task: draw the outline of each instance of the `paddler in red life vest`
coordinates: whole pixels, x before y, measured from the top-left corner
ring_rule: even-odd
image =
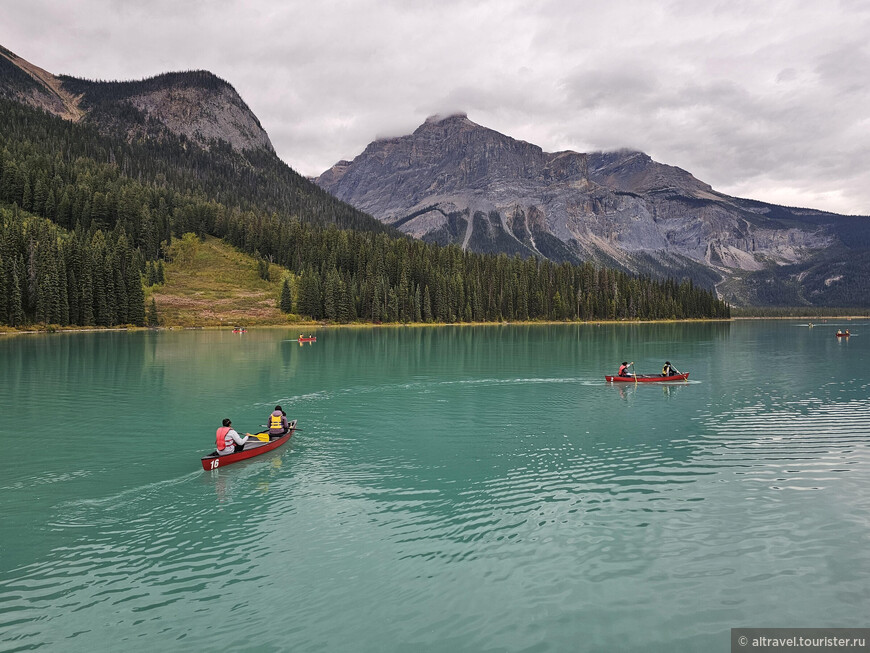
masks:
[[[623,362],[619,367],[618,376],[623,377],[634,376],[628,372],[628,367],[632,366],[634,363]]]
[[[286,415],[280,405],[277,405],[274,410],[270,415],[268,419],[268,425],[270,438],[286,434],[289,428],[289,424]]]
[[[243,450],[245,443],[249,440],[248,436],[241,437],[232,427],[231,419],[222,419],[223,426],[216,431],[216,450],[219,456],[226,455]]]

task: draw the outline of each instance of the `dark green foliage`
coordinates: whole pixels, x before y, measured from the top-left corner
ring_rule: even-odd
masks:
[[[145,322],[144,297],[144,292],[140,272],[131,260],[126,271],[127,320],[131,324],[138,326],[144,326]]]
[[[87,126],[73,124],[0,100],[0,205],[21,206],[24,201],[46,213],[54,195],[56,226],[40,218],[17,217],[15,208],[6,208],[0,242],[10,242],[12,270],[3,252],[6,323],[12,323],[17,297],[27,321],[54,319],[82,325],[151,324],[156,320],[156,303],[143,318],[140,270],[145,272],[148,285],[163,282],[162,252],[174,234],[213,235],[258,258],[260,276],[267,278],[271,261],[298,275],[298,313],[318,320],[351,321],[455,321],[637,319],[728,317],[728,306],[691,282],[657,281],[587,264],[556,263],[531,257],[479,254],[412,240],[326,194],[267,152],[238,152],[216,145],[210,153],[174,137],[134,144],[100,135]],[[449,216],[450,236],[464,232],[465,218]],[[494,230],[501,228],[494,216],[474,216]]]
[[[99,134],[92,125],[73,124],[6,100],[0,100],[0,153],[7,149],[8,156],[0,154],[0,202],[23,204],[26,192],[32,204],[35,178],[43,174],[47,191],[54,190],[55,197],[69,198],[57,217],[60,225],[71,229],[78,220],[87,229],[92,221],[113,223],[119,220],[149,261],[157,257],[159,244],[171,235],[192,232],[202,236],[209,232],[218,206],[298,217],[302,222],[398,234],[372,217],[340,201],[288,167],[272,153],[252,150],[241,153],[219,144],[207,151],[163,130],[155,139],[130,141]]]
[[[695,287],[692,282],[659,281],[635,277],[623,272],[540,260],[468,253],[455,246],[442,247],[370,233],[313,228],[296,222],[265,219],[252,223],[230,219],[216,223],[216,233],[240,248],[254,240],[281,265],[301,274],[298,312],[319,319],[347,321],[354,315],[370,321],[414,321],[419,319],[451,322],[468,320],[571,319],[639,319],[728,317],[728,308],[709,291]],[[264,232],[260,238],[252,238],[249,229]],[[269,243],[282,243],[273,250]]]
[[[159,324],[159,318],[155,299],[152,297],[151,303],[150,303],[147,311],[146,322],[147,326],[152,327],[157,327]]]
[[[870,309],[857,309],[853,307],[826,307],[799,306],[795,307],[762,307],[732,308],[732,317],[752,317],[801,318],[820,318],[842,316],[846,315],[870,317]]]
[[[144,294],[138,269],[133,263],[135,254],[122,230],[106,234],[98,230],[89,235],[76,230],[69,233],[45,219],[0,207],[0,270],[2,274],[0,285],[0,323],[16,326],[32,323],[112,326],[122,324],[144,325]]]
[[[5,57],[18,58],[12,52],[4,48],[0,48],[6,57],[0,55],[0,75],[3,79],[3,83],[0,87],[0,97],[5,96],[13,97],[15,92],[21,92],[38,93],[44,95],[49,95],[48,91],[32,77],[26,72],[18,66]]]
[[[285,313],[292,313],[292,296],[289,281],[285,279],[282,286],[279,304],[280,310]]]

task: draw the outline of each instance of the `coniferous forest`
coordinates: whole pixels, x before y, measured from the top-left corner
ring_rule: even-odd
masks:
[[[192,233],[199,237],[214,236],[262,260],[287,267],[298,279],[296,292],[282,291],[280,308],[319,320],[385,322],[728,318],[730,308],[710,291],[686,281],[641,279],[621,271],[500,255],[481,255],[413,240],[322,191],[267,152],[239,152],[218,140],[207,151],[180,137],[165,134],[158,140],[130,141],[101,134],[92,125],[74,124],[6,100],[0,101],[0,324],[19,326],[36,323],[66,325],[145,325],[143,280],[150,283],[173,238]]]

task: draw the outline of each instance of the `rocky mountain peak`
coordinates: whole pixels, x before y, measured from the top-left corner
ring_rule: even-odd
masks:
[[[57,77],[23,59],[0,45],[0,96],[32,107],[38,108],[68,120],[76,122],[85,115],[79,106],[80,99],[68,92]]]
[[[427,125],[433,125],[447,121],[459,123],[460,122],[467,122],[470,124],[475,125],[468,118],[467,113],[463,112],[455,112],[457,113],[443,114],[434,114],[427,117],[424,122],[421,128]]]
[[[593,152],[588,155],[590,179],[601,185],[621,191],[640,193],[658,190],[678,190],[690,195],[712,193],[712,186],[698,180],[688,172],[679,168],[655,162],[647,153],[629,149],[621,149],[616,151],[602,152]]]
[[[30,63],[0,46],[0,95],[43,110],[68,120],[81,120],[95,124],[101,129],[124,135],[128,138],[158,137],[161,129],[183,137],[206,148],[217,139],[225,141],[238,150],[258,149],[274,152],[270,139],[254,114],[231,85],[211,72],[202,70],[166,73],[138,81],[94,81],[65,76],[56,76]]]
[[[705,285],[737,279],[742,275],[801,263],[837,244],[837,235],[784,208],[749,202],[721,194],[683,169],[657,162],[646,153],[629,149],[585,154],[568,150],[553,153],[472,122],[465,113],[431,116],[409,135],[374,141],[351,162],[342,161],[316,179],[316,183],[339,198],[413,236],[441,244],[453,243],[475,251],[541,256],[556,260],[580,261],[591,260],[646,274],[688,276]],[[783,220],[769,220],[766,215],[778,215]]]

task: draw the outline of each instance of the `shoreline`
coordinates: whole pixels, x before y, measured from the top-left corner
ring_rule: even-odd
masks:
[[[827,320],[870,320],[870,315],[830,315],[824,318],[797,315],[788,317],[778,316],[745,316],[726,318],[695,318],[679,320],[536,320],[504,322],[353,322],[346,324],[327,322],[293,322],[286,324],[259,324],[243,327],[248,331],[263,329],[300,329],[304,331],[315,329],[360,329],[405,327],[410,328],[424,327],[471,326],[521,326],[583,325],[587,326],[649,324],[680,324],[716,322],[736,322],[744,320],[808,320],[823,324]],[[232,331],[233,327],[216,324],[197,326],[172,325],[156,327],[119,326],[111,327],[91,327],[50,325],[24,329],[9,328],[0,332],[0,336],[9,336],[29,334],[84,333],[105,333],[121,331]]]
[[[604,320],[580,321],[527,321],[475,322],[413,322],[405,323],[399,322],[369,323],[365,322],[343,323],[317,322],[294,322],[287,324],[260,324],[243,327],[247,331],[278,328],[293,329],[300,327],[304,330],[335,328],[380,328],[409,327],[490,326],[546,325],[574,325],[651,324],[705,322],[727,322],[733,319],[717,318],[704,319],[694,318],[679,320]],[[123,326],[107,327],[94,327],[50,325],[19,330],[11,327],[7,330],[0,331],[0,335],[47,334],[95,332],[115,332],[207,330],[225,330],[232,331],[234,327],[222,325],[206,325],[198,326],[170,325],[154,327]]]
[[[465,322],[437,322],[381,323],[359,322],[345,324],[313,321],[295,322],[284,324],[260,324],[244,327],[247,331],[278,328],[289,329],[300,329],[304,331],[337,328],[394,328],[485,326],[580,325],[592,326],[613,325],[666,324],[729,322],[752,320],[804,320],[813,321],[820,325],[829,320],[870,320],[870,315],[832,315],[827,317],[809,316],[740,316],[728,318],[706,318],[654,320],[600,320],[578,321],[537,321]],[[204,325],[200,326],[170,325],[154,327],[123,326],[107,327],[94,327],[47,325],[40,325],[35,328],[17,329],[10,327],[5,330],[0,330],[0,336],[36,334],[84,333],[93,332],[216,330],[225,330],[232,331],[233,327],[222,325]]]

